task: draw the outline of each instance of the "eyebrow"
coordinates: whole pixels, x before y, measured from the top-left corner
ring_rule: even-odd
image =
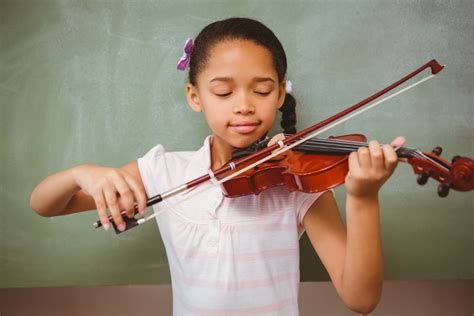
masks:
[[[229,77],[216,77],[211,80],[210,79],[210,83],[216,81],[220,81],[229,82],[233,81],[233,79]],[[269,81],[274,82],[274,80],[272,78],[268,77],[255,77],[254,76],[253,81],[258,82],[262,82]]]

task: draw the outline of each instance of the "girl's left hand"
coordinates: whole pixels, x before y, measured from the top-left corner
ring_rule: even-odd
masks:
[[[347,195],[359,198],[373,197],[377,196],[379,189],[391,175],[397,166],[398,158],[394,148],[403,146],[405,142],[404,137],[397,137],[389,146],[388,144],[381,146],[375,139],[369,143],[369,147],[362,147],[356,152],[352,152],[349,156],[349,171],[345,179],[345,183]]]

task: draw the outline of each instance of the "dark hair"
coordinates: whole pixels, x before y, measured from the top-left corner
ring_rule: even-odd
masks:
[[[198,35],[194,41],[194,46],[191,55],[189,66],[189,82],[196,86],[196,77],[205,67],[211,48],[216,44],[223,41],[236,39],[249,40],[268,49],[272,57],[273,64],[277,73],[279,82],[283,81],[286,75],[287,65],[286,54],[279,40],[270,29],[260,22],[246,18],[232,18],[212,23],[206,26]],[[281,125],[285,133],[293,134],[296,133],[296,114],[295,110],[296,104],[294,97],[287,93],[283,105],[280,109],[282,116]]]

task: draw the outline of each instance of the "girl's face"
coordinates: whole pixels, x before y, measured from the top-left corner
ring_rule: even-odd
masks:
[[[195,111],[202,111],[208,124],[214,135],[214,145],[229,152],[233,149],[245,147],[251,144],[264,135],[272,125],[277,111],[282,106],[285,96],[285,82],[279,83],[277,74],[272,62],[271,54],[266,48],[247,40],[230,40],[216,44],[211,50],[205,67],[196,78],[197,86],[187,84],[187,94],[188,102]]]

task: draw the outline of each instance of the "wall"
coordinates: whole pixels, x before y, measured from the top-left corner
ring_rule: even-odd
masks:
[[[29,197],[34,187],[49,174],[86,162],[117,167],[144,155],[154,144],[161,143],[169,150],[195,150],[209,132],[200,115],[189,110],[184,94],[185,74],[174,70],[185,40],[189,36],[195,37],[200,29],[212,21],[233,16],[246,16],[259,19],[273,29],[284,45],[289,61],[288,78],[293,81],[294,94],[298,102],[298,128],[302,129],[337,112],[377,91],[433,58],[447,66],[438,77],[329,132],[324,136],[360,133],[387,143],[397,135],[405,135],[409,146],[429,151],[436,146],[443,146],[446,160],[455,155],[473,156],[473,44],[472,1],[229,1],[143,1],[24,1],[2,0],[0,4],[0,115],[1,134],[0,195],[0,288],[170,283],[165,251],[156,226],[153,222],[119,236],[111,232],[93,231],[91,224],[98,218],[95,211],[65,217],[41,218],[29,208]],[[381,217],[387,280],[408,280],[472,279],[472,193],[453,192],[445,199],[438,198],[434,180],[423,186],[416,185],[415,176],[408,165],[401,165],[381,192]],[[327,274],[304,237],[301,243],[302,280],[328,280]],[[344,210],[344,187],[335,190],[339,205]]]

